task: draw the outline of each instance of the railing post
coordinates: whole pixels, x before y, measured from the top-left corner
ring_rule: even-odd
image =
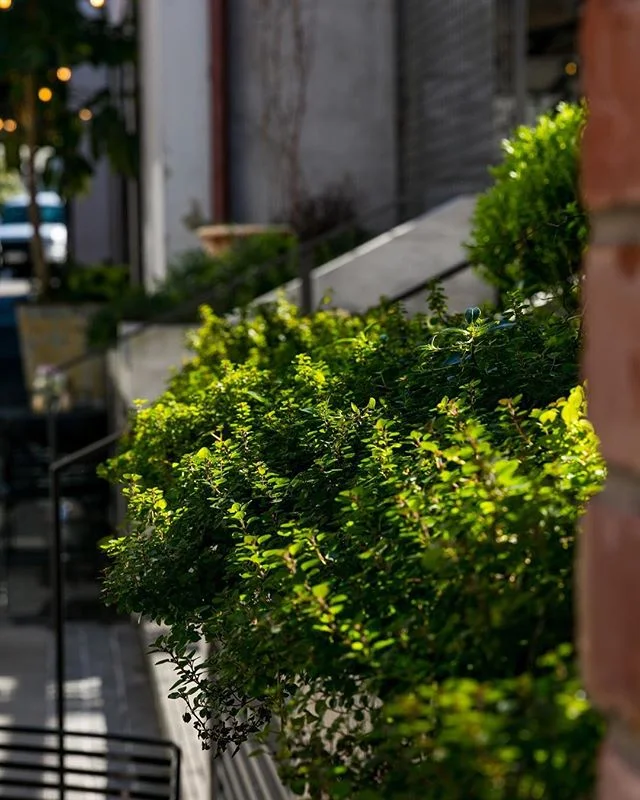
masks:
[[[313,249],[304,245],[299,245],[298,248],[300,287],[301,291],[300,302],[301,309],[306,316],[311,313],[313,309],[313,293],[312,280],[313,258]]]
[[[52,509],[51,566],[52,606],[55,643],[55,678],[58,766],[58,784],[60,800],[64,800],[65,792],[64,734],[65,722],[65,676],[66,672],[65,643],[63,553],[62,528],[60,510],[60,472],[52,463],[50,471],[50,489]]]
[[[513,64],[515,111],[515,126],[526,125],[528,46],[529,5],[528,0],[513,0],[513,20],[514,24],[513,37]]]
[[[638,625],[640,540],[640,141],[637,134],[640,129],[640,3],[629,0],[587,0],[581,43],[589,118],[583,138],[582,180],[584,198],[590,214],[591,235],[584,280],[584,320],[585,340],[583,366],[587,385],[589,413],[609,469],[604,491],[590,503],[584,522],[579,565],[579,641],[583,676],[592,701],[610,720],[609,732],[601,755],[597,796],[599,800],[630,800],[640,797],[640,629]]]
[[[65,799],[65,760],[64,756],[65,738],[65,681],[66,669],[65,646],[65,592],[64,569],[64,547],[61,514],[61,474],[69,467],[81,461],[88,456],[102,451],[112,445],[122,437],[123,431],[117,431],[76,452],[53,461],[49,467],[49,486],[51,502],[52,519],[50,548],[52,599],[52,614],[54,627],[56,708],[58,763],[58,787],[60,800]]]

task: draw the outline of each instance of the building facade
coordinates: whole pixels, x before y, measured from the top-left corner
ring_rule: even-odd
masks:
[[[142,235],[145,281],[150,287],[162,278],[172,257],[199,244],[193,229],[202,222],[266,223],[285,220],[300,197],[313,197],[338,184],[347,187],[361,213],[388,205],[389,216],[376,216],[379,228],[424,212],[458,195],[478,192],[488,183],[487,167],[498,157],[500,140],[513,127],[517,75],[523,76],[528,94],[526,116],[531,117],[566,94],[567,65],[572,64],[578,5],[574,0],[530,0],[524,3],[524,69],[517,70],[515,0],[257,0],[153,0],[139,4],[142,162]]]
[[[190,224],[199,221],[266,223],[286,218],[294,196],[317,196],[328,186],[345,182],[361,208],[393,203],[397,188],[395,28],[393,0],[238,0],[224,4],[216,0],[190,0],[187,14],[182,0],[153,0],[140,6],[143,169],[143,238],[147,281],[151,284],[163,276],[166,262],[179,251],[198,245]],[[224,25],[224,36],[215,28]]]

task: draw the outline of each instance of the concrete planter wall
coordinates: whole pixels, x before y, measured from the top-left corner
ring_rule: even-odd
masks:
[[[16,314],[23,368],[27,392],[31,392],[38,367],[59,365],[83,354],[87,348],[86,338],[90,320],[98,307],[94,305],[53,305],[23,304],[16,307]],[[103,356],[96,356],[87,362],[69,370],[67,374],[67,384],[71,405],[105,406],[106,386],[105,360]]]
[[[475,196],[461,196],[393,229],[314,270],[312,274],[313,299],[316,304],[328,294],[331,299],[331,306],[346,309],[353,312],[361,312],[378,304],[381,297],[393,298],[465,260],[467,256],[464,244],[470,238],[470,221],[475,205]],[[451,312],[463,312],[467,307],[495,301],[495,292],[475,272],[468,270],[443,284]],[[256,305],[275,301],[282,290],[292,302],[299,302],[301,293],[300,280],[296,278],[279,289],[268,293],[254,300]],[[404,303],[408,313],[425,312],[425,292]]]
[[[188,345],[189,334],[197,326],[181,324],[165,324],[152,326],[138,334],[119,343],[108,355],[108,375],[118,403],[126,408],[130,408],[136,400],[153,401],[164,392],[173,370],[179,369],[190,356]],[[125,322],[120,326],[120,335],[125,336],[135,330],[141,323]]]

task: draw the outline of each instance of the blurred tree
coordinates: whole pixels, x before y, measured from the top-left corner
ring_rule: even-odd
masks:
[[[8,197],[20,191],[22,184],[19,175],[16,171],[6,169],[5,156],[4,151],[0,146],[0,204]]]
[[[129,133],[119,101],[107,87],[85,98],[74,91],[73,72],[78,66],[115,67],[134,61],[136,55],[135,36],[126,22],[115,24],[107,18],[106,0],[0,0],[0,106],[3,122],[0,136],[5,147],[8,168],[23,169],[30,200],[30,219],[34,231],[31,248],[34,271],[40,295],[47,295],[50,285],[50,271],[43,252],[36,198],[39,187],[36,160],[38,151],[46,147],[52,152],[43,174],[45,182],[55,179],[57,189],[66,200],[86,191],[98,159],[106,155],[117,174],[134,175],[137,169],[137,144],[135,134]],[[89,158],[84,145],[88,138],[91,146]]]

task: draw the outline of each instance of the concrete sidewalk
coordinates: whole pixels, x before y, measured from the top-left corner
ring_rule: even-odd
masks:
[[[71,730],[83,730],[159,737],[154,702],[148,682],[146,667],[135,630],[129,623],[124,622],[108,625],[92,622],[72,622],[67,626],[67,674],[66,685],[67,707],[66,726]],[[0,724],[49,726],[54,724],[53,632],[44,626],[0,625]]]

